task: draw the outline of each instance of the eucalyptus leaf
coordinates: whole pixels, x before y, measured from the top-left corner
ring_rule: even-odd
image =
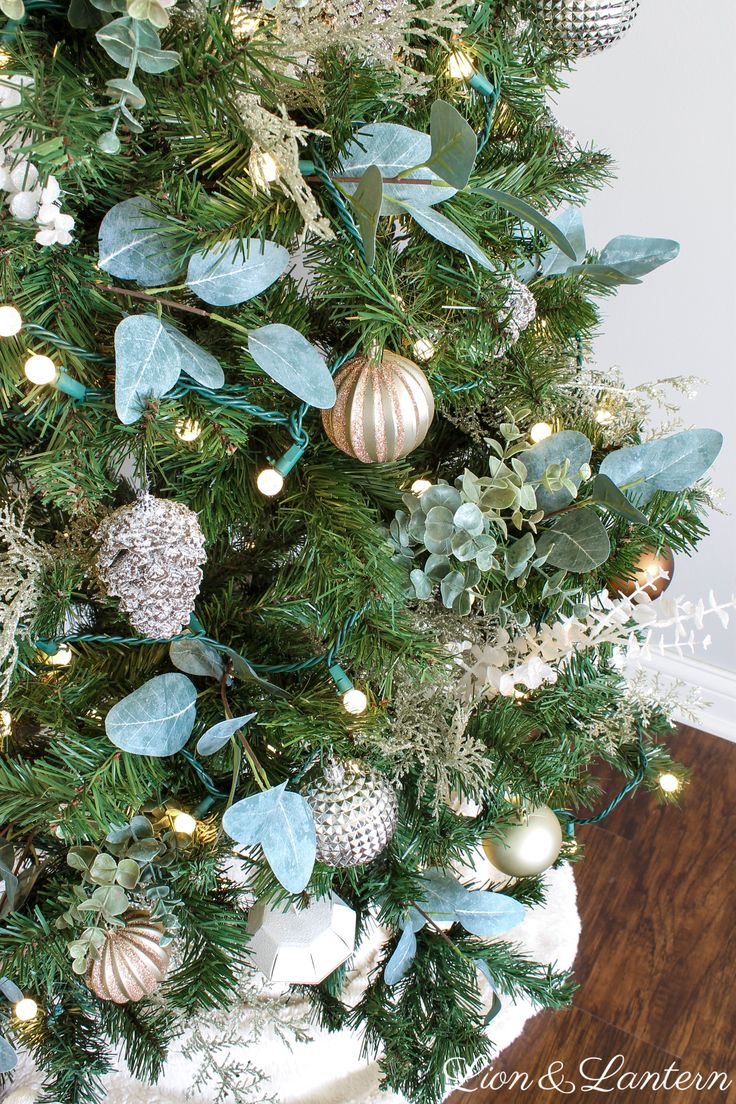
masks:
[[[122,859],[117,865],[117,869],[115,875],[115,881],[125,889],[132,890],[136,887],[140,879],[141,871],[141,866],[133,859],[129,857]]]
[[[244,799],[236,803],[225,812],[222,823],[227,834],[238,843],[249,846],[260,844],[275,876],[284,888],[293,893],[301,893],[309,882],[316,856],[316,834],[313,815],[307,801],[300,795],[286,790],[286,782],[271,789]]]
[[[573,261],[576,261],[576,253],[573,246],[559,227],[528,203],[502,190],[488,187],[472,188],[473,194],[481,195],[514,214],[522,221],[532,226],[541,232],[559,247],[561,251]]]
[[[23,999],[23,991],[9,978],[4,976],[0,978],[0,991],[6,998],[9,1002],[16,1003]]]
[[[172,641],[169,648],[169,656],[172,662],[179,670],[192,675],[212,678],[220,680],[224,673],[225,667],[220,655],[213,647],[194,637],[190,638],[185,637],[180,639]]]
[[[248,239],[242,249],[238,242],[221,242],[208,251],[195,253],[189,261],[186,283],[193,292],[210,305],[217,306],[230,306],[242,303],[258,295],[282,275],[289,263],[289,252],[282,246],[268,240]]]
[[[160,320],[155,315],[131,315],[123,319],[116,328],[114,341],[116,369],[115,388],[115,403],[118,416],[122,424],[131,424],[138,420],[143,412],[146,400],[151,397],[160,397],[170,391],[178,379],[181,365],[179,349]]]
[[[256,712],[222,721],[209,728],[199,739],[196,748],[198,755],[207,756],[214,754],[227,744],[232,736],[237,730],[245,725],[256,716]]]
[[[590,493],[590,500],[595,503],[606,507],[606,509],[623,517],[634,524],[648,524],[649,520],[646,514],[636,508],[611,479],[607,475],[599,473],[592,482]]]
[[[112,707],[105,719],[105,727],[108,737],[114,745],[129,753],[162,757],[174,754],[184,747],[191,734],[195,719],[196,688],[184,674],[168,673],[153,678]]]
[[[150,24],[144,21],[125,16],[114,20],[99,30],[95,37],[109,56],[121,66],[128,68],[134,56],[138,68],[145,72],[154,74],[165,72],[179,63],[180,56],[176,51],[162,50],[160,39]]]
[[[575,510],[556,519],[551,527],[543,531],[537,541],[536,549],[538,556],[546,556],[547,563],[573,573],[581,573],[593,570],[607,560],[610,553],[610,543],[606,529],[594,509],[584,508]]]
[[[416,598],[423,601],[429,600],[432,595],[432,583],[423,570],[417,569],[413,569],[410,573],[410,577]]]
[[[276,382],[303,401],[320,409],[331,409],[337,400],[334,380],[324,359],[317,349],[298,331],[287,325],[276,323],[251,331],[248,338],[248,351],[259,366]]]
[[[569,461],[569,477],[576,486],[580,486],[581,478],[579,471],[582,466],[590,461],[592,450],[592,444],[584,434],[573,430],[564,430],[552,435],[520,454],[520,458],[527,469],[527,481],[536,483],[542,479],[547,468],[552,464],[563,465],[565,461]],[[566,489],[551,491],[541,485],[535,488],[538,507],[548,513],[561,509],[573,501],[573,495]]]
[[[351,204],[354,211],[356,222],[362,238],[366,262],[368,266],[372,267],[375,261],[377,228],[383,201],[383,180],[379,169],[375,165],[371,165],[366,170],[361,180],[351,198]]]
[[[97,855],[89,869],[89,878],[95,883],[99,885],[111,885],[115,880],[115,876],[117,869],[117,861],[110,855],[104,852]]]
[[[394,986],[406,975],[416,955],[417,947],[416,936],[411,925],[407,925],[404,929],[396,947],[385,967],[384,974],[384,981],[389,986]]]
[[[477,890],[471,891],[458,883],[454,905],[457,919],[468,933],[483,938],[492,938],[517,926],[524,920],[527,910],[524,905],[503,893]]]
[[[228,647],[221,647],[222,655],[229,659],[232,667],[232,675],[244,681],[252,681],[257,683],[275,697],[286,698],[290,695],[284,689],[259,675],[248,661],[233,649]]]
[[[641,279],[626,274],[611,266],[593,263],[586,263],[579,265],[571,265],[567,271],[572,274],[576,273],[601,286],[615,288],[622,285],[637,285],[641,283]]]
[[[8,1041],[4,1037],[0,1036],[0,1075],[6,1074],[10,1072],[16,1067],[18,1059],[15,1051]]]
[[[182,266],[171,244],[171,239],[162,229],[161,220],[148,213],[154,210],[152,202],[143,196],[136,196],[113,206],[103,218],[99,231],[99,254],[98,265],[104,271],[115,277],[153,286],[169,283],[175,279]]]
[[[373,123],[359,130],[347,148],[340,166],[339,176],[362,177],[369,166],[374,165],[380,172],[384,182],[384,200],[381,210],[382,215],[395,214],[395,209],[389,201],[407,201],[429,206],[447,199],[456,193],[456,189],[443,184],[435,173],[425,166],[431,156],[431,139],[429,135],[395,123]],[[405,172],[407,179],[437,181],[424,185],[385,182]],[[358,186],[352,182],[341,182],[340,187],[351,196]]]
[[[599,469],[600,473],[609,477],[619,488],[632,490],[638,504],[646,504],[657,490],[680,491],[692,485],[706,473],[720,452],[724,438],[719,431],[708,429],[691,429],[637,446],[614,451],[606,456]]]
[[[115,78],[107,81],[105,85],[106,91],[115,99],[121,94],[129,106],[133,108],[141,108],[145,106],[146,100],[142,92],[134,82],[128,78]]]
[[[167,334],[179,352],[180,369],[202,386],[215,389],[221,388],[225,381],[224,372],[219,362],[213,355],[186,336],[180,333],[171,323],[165,321],[161,322]]]
[[[511,580],[518,578],[522,575],[527,565],[535,553],[535,541],[531,532],[527,532],[520,538],[509,545],[506,552],[507,571],[506,576]]]
[[[586,239],[582,215],[579,208],[571,206],[565,209],[559,216],[552,220],[569,241],[575,253],[575,260],[579,263],[584,263],[586,252]],[[553,244],[542,255],[539,270],[539,276],[551,276],[564,274],[570,266],[572,260],[558,246]]]
[[[604,247],[598,259],[600,264],[614,269],[623,275],[635,278],[640,277],[673,260],[678,256],[680,249],[679,243],[670,239],[642,237],[629,235],[622,235],[613,239]]]
[[[497,267],[474,241],[452,221],[431,207],[421,205],[415,202],[404,201],[396,206],[412,216],[419,225],[435,238],[444,244],[464,254],[488,270],[495,271]]]
[[[433,921],[455,922],[457,918],[455,907],[458,884],[456,880],[443,871],[436,868],[430,868],[421,875],[421,889],[417,897],[417,902]]]
[[[474,130],[456,108],[446,101],[436,100],[432,105],[430,116],[430,129],[431,151],[430,157],[426,163],[442,180],[459,190],[466,188],[477,154],[477,138]]]
[[[80,905],[80,909],[92,901],[94,909],[100,909],[106,918],[119,916],[126,912],[130,904],[126,894],[121,887],[113,885],[99,886],[92,894],[89,902],[84,902]]]

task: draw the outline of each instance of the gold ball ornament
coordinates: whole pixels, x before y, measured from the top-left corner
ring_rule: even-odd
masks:
[[[643,588],[647,596],[653,600],[661,596],[671,584],[675,565],[673,551],[666,544],[659,551],[654,547],[645,548],[637,559],[630,574],[625,577],[614,577],[607,583],[608,594],[613,598],[622,597],[631,598],[638,588]],[[666,573],[666,578],[661,572]]]
[[[510,876],[520,878],[538,875],[553,865],[560,853],[563,841],[561,825],[553,810],[545,805],[520,809],[513,821],[499,826],[499,834],[483,838],[483,849],[488,859],[497,869]]]
[[[425,374],[419,366],[409,359],[389,351],[384,351],[380,360],[360,355],[347,362],[335,377],[337,396],[335,405],[322,413],[324,429],[333,444],[348,455],[366,463],[382,463],[397,460],[407,455],[424,440],[434,417],[434,398]]]
[[[162,946],[163,926],[152,920],[148,911],[131,910],[124,915],[125,927],[109,929],[98,958],[93,960],[85,976],[86,984],[99,999],[120,1004],[138,1001],[154,992],[165,977],[171,957],[171,945]]]

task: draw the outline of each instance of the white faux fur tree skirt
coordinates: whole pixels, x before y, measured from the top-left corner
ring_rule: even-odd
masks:
[[[233,1016],[228,1024],[227,1060],[254,1064],[268,1075],[270,1082],[262,1085],[258,1099],[265,1102],[274,1099],[281,1104],[404,1104],[404,1099],[391,1093],[380,1093],[377,1064],[360,1058],[360,1038],[349,1032],[333,1034],[312,1028],[310,1041],[285,1042],[276,1029],[265,1028],[255,1043],[248,1013]],[[565,970],[573,965],[581,932],[576,902],[576,889],[571,866],[547,872],[547,904],[529,911],[526,921],[507,936],[533,959]],[[187,1041],[186,1035],[173,1049],[162,1080],[154,1087],[132,1079],[123,1070],[104,1079],[110,1104],[212,1104],[218,1097],[219,1081],[192,1088],[203,1061],[185,1058],[182,1053]],[[528,1001],[506,1002],[488,1029],[498,1053],[503,1050],[520,1035],[526,1022],[537,1012]],[[40,1079],[28,1064],[22,1062],[12,1086],[3,1099],[4,1104],[32,1104],[36,1099]],[[347,988],[348,1000],[358,1001],[381,940],[377,938],[361,948]],[[300,1021],[306,1011],[301,1000],[291,1000],[290,1005],[294,1021]],[[480,856],[475,875],[484,874]],[[229,1094],[218,1098],[230,1102],[235,1098]],[[218,1050],[218,1060],[223,1060],[223,1052]]]

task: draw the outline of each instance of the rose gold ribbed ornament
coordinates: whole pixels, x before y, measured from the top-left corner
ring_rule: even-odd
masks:
[[[85,976],[86,983],[93,993],[101,999],[119,1004],[138,1001],[154,992],[164,978],[168,968],[171,955],[171,945],[161,946],[161,940],[164,930],[162,925],[152,920],[148,912],[132,910],[124,915],[125,927],[109,929],[98,959],[93,960]]]
[[[434,400],[430,386],[422,369],[411,360],[390,351],[384,351],[380,360],[362,355],[354,357],[343,366],[335,377],[337,399],[333,408],[322,413],[325,431],[332,442],[345,453],[365,463],[394,461],[407,455],[425,439],[434,415]]]

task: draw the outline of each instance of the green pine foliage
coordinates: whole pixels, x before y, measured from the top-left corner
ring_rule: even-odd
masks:
[[[63,188],[63,208],[76,218],[72,244],[42,247],[34,241],[35,224],[0,213],[0,302],[13,303],[32,328],[0,341],[0,503],[23,504],[26,528],[48,552],[33,603],[21,620],[0,763],[0,826],[21,883],[14,903],[1,898],[0,972],[36,998],[43,1011],[30,1025],[8,1028],[15,1040],[30,1047],[47,1080],[48,1100],[96,1104],[119,1045],[135,1077],[157,1078],[169,1043],[191,1020],[228,1005],[248,957],[247,914],[220,819],[229,803],[257,792],[253,774],[230,743],[203,764],[194,754],[196,739],[224,716],[258,712],[248,731],[249,748],[272,786],[297,777],[316,759],[357,757],[389,772],[395,768],[393,698],[398,686],[431,684],[448,666],[446,646],[407,589],[406,569],[393,555],[386,532],[413,478],[452,481],[465,470],[486,474],[489,447],[514,417],[523,436],[543,417],[591,438],[593,472],[610,451],[641,440],[642,417],[631,415],[617,439],[579,399],[580,350],[587,352],[599,326],[598,298],[611,292],[583,271],[530,280],[537,317],[511,348],[504,335],[508,291],[500,277],[538,256],[549,242],[509,210],[465,191],[444,202],[441,211],[493,259],[492,271],[447,248],[407,217],[379,221],[375,267],[363,263],[333,187],[305,166],[308,182],[334,237],[306,236],[300,258],[311,276],[306,292],[293,271],[248,302],[209,313],[185,286],[149,289],[109,276],[97,266],[99,225],[111,206],[137,195],[147,197],[183,270],[189,257],[222,241],[272,240],[295,250],[304,220],[285,186],[255,187],[240,97],[249,96],[311,133],[302,155],[334,174],[355,130],[367,122],[393,122],[427,132],[432,102],[445,98],[482,134],[489,119],[485,99],[447,75],[449,31],[421,40],[407,27],[412,63],[425,82],[408,91],[400,71],[325,40],[316,73],[295,77],[269,15],[251,37],[237,33],[238,6],[181,1],[160,37],[181,59],[168,72],[135,74],[145,103],[118,127],[119,153],[103,153],[97,142],[110,125],[105,83],[123,72],[93,37],[96,28],[120,14],[95,1],[74,0],[72,25],[56,3],[35,3],[26,20],[1,32],[7,72],[31,76],[20,107],[0,111],[0,134]],[[399,826],[390,847],[369,866],[338,871],[317,863],[307,893],[337,892],[357,911],[361,931],[374,912],[395,932],[381,956],[384,965],[397,944],[401,918],[421,893],[420,871],[463,861],[522,801],[585,814],[606,804],[598,780],[603,763],[629,782],[640,765],[636,726],[645,721],[646,785],[673,766],[666,749],[667,715],[653,707],[643,719],[626,694],[609,646],[604,647],[563,664],[558,680],[518,699],[499,696],[474,703],[464,738],[480,747],[484,766],[474,781],[450,760],[449,778],[483,805],[476,820],[454,814],[408,752],[402,761]],[[107,739],[103,719],[112,706],[154,676],[173,670],[166,644],[140,641],[95,572],[96,526],[115,507],[132,500],[130,471],[159,498],[179,500],[198,513],[208,556],[195,614],[209,637],[234,650],[287,695],[254,680],[198,679],[197,722],[185,754],[156,759],[122,752]],[[502,999],[524,995],[551,1009],[571,1002],[572,979],[526,958],[512,942],[471,939],[458,924],[442,935],[429,925],[418,934],[418,953],[406,977],[391,989],[377,969],[359,1006],[351,1011],[340,1001],[341,970],[310,994],[324,1024],[364,1026],[367,1049],[378,1049],[387,1084],[421,1104],[440,1101],[449,1063],[481,1063],[492,1058],[473,960],[483,960]],[[178,925],[176,963],[156,998],[118,1007],[97,1000],[73,969],[61,920],[77,877],[65,860],[71,846],[102,847],[109,830],[143,813],[161,826],[174,809],[194,810],[201,823],[194,840],[180,840],[165,875]],[[245,331],[277,321],[297,329],[333,361],[378,347],[409,355],[417,339],[432,339],[436,353],[424,367],[439,409],[427,439],[405,459],[366,467],[329,443],[314,408],[301,415],[311,443],[275,501],[258,494],[254,475],[293,443],[288,427],[298,401],[259,369],[246,350]],[[611,159],[592,145],[562,159],[547,97],[562,86],[568,62],[548,49],[518,0],[487,0],[463,10],[463,43],[500,96],[470,184],[502,189],[549,214],[609,182]],[[487,608],[474,607],[466,621],[519,629],[575,613],[651,546],[689,555],[706,532],[707,488],[701,484],[678,492],[659,490],[645,507],[646,525],[601,512],[613,551],[596,570],[559,581],[552,603],[544,566],[518,582],[493,569],[479,586]],[[227,380],[220,392],[180,383],[128,426],[116,418],[114,329],[125,316],[146,310],[165,318],[219,359]],[[30,351],[46,353],[91,390],[84,404],[25,380],[21,364]],[[370,695],[366,714],[348,718],[321,659],[340,638],[335,658]],[[248,858],[255,895],[287,900],[259,849]],[[37,644],[71,637],[72,664],[50,667]],[[503,890],[531,907],[545,899],[539,878]],[[198,420],[202,435],[189,444],[175,434],[180,418]],[[90,607],[91,626],[69,631],[70,616]],[[343,639],[342,626],[363,610]]]

